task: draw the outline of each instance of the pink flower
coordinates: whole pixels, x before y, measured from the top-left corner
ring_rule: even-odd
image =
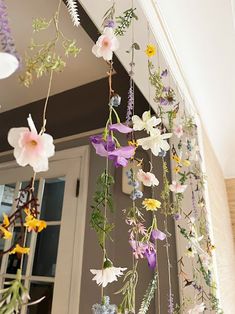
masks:
[[[171,191],[177,194],[179,193],[183,193],[186,189],[187,187],[187,185],[180,185],[182,184],[175,182],[177,181],[172,181],[172,183],[169,187]]]
[[[141,169],[140,169],[137,174],[137,178],[140,182],[144,183],[142,184],[149,187],[152,186],[157,186],[159,185],[159,181],[158,180],[153,173],[149,172],[145,172]]]
[[[175,135],[179,138],[181,138],[183,134],[183,126],[181,125],[179,125],[175,127],[173,131]]]
[[[95,45],[93,46],[92,51],[95,56],[99,58],[102,57],[103,57],[104,60],[108,61],[112,60],[113,54],[113,52],[117,50],[119,47],[119,43],[115,35],[114,36],[114,32],[113,28],[109,27],[105,27],[107,28],[104,28],[103,34],[99,37]]]
[[[8,141],[11,146],[14,147],[14,156],[17,162],[20,166],[24,166],[28,165],[32,166],[35,172],[48,171],[48,158],[54,155],[55,149],[52,136],[45,134],[38,134],[36,128],[30,114],[29,114],[28,121],[29,128],[23,127],[10,129],[8,136]]]

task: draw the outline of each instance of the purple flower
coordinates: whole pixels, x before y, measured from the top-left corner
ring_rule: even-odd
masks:
[[[135,151],[135,147],[133,146],[125,146],[116,149],[108,154],[109,158],[110,159],[114,161],[115,167],[123,166],[123,167],[127,166],[128,162],[128,159],[132,158],[134,155]]]
[[[109,153],[115,150],[115,143],[111,136],[108,136],[106,142],[103,138],[103,135],[101,134],[99,135],[91,136],[90,139],[92,144],[96,151],[96,155],[97,154],[103,157],[107,157]]]
[[[156,251],[152,246],[148,246],[150,247],[146,248],[145,252],[145,256],[147,259],[149,268],[153,270],[156,268],[157,262],[157,256]]]
[[[177,212],[174,216],[174,219],[177,221],[181,219],[181,215],[178,213]]]
[[[166,77],[168,74],[168,70],[166,69],[162,71],[161,76],[162,77]]]
[[[120,131],[118,132],[126,134],[132,132],[133,129],[121,123],[115,123],[117,124],[113,124],[109,126],[109,130],[112,131]]]
[[[152,242],[155,242],[157,240],[161,240],[161,241],[165,240],[166,236],[166,234],[157,229],[153,229],[155,230],[152,230],[151,237]]]
[[[105,27],[114,28],[115,26],[115,22],[112,20],[109,19],[105,21]]]

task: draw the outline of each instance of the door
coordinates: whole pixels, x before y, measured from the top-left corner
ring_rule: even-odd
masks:
[[[44,300],[35,306],[25,307],[21,310],[21,314],[79,314],[79,301],[84,237],[88,178],[89,151],[87,146],[58,152],[50,162],[49,171],[37,175],[35,183],[35,190],[40,206],[40,219],[47,221],[47,228],[40,233],[31,232],[27,234],[26,246],[30,248],[30,254],[24,258],[23,269],[23,276],[24,284],[29,290],[32,301],[44,296]],[[28,184],[32,175],[32,170],[28,167],[24,168],[18,167],[13,163],[0,165],[0,215],[2,219],[2,213],[10,214],[15,209],[16,201],[20,188]],[[17,256],[6,254],[1,257],[0,284],[2,289],[5,282],[15,278],[16,271],[20,263]],[[12,242],[19,232],[19,225],[15,224],[14,228],[13,239],[7,241],[1,239],[0,250],[6,250],[11,247]]]

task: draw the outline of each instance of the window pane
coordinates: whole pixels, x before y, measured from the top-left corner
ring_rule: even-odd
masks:
[[[1,203],[0,210],[0,221],[2,222],[3,213],[10,214],[12,207],[14,199],[15,188],[15,184],[8,184],[6,185],[0,185],[0,205]]]
[[[45,296],[45,299],[40,302],[39,304],[33,305],[28,307],[27,314],[50,314],[51,312],[52,303],[53,295],[53,288],[54,284],[52,283],[48,283],[32,282],[30,288],[30,294],[31,300],[32,302],[37,300]]]
[[[16,254],[11,254],[10,256],[9,254],[8,260],[7,273],[10,274],[16,274],[18,268],[20,268],[20,266],[22,255]],[[15,227],[14,230],[12,244],[13,247],[14,243],[18,243],[21,236],[21,228],[19,227]],[[22,274],[24,275],[26,271],[26,267],[28,258],[28,255],[26,254],[24,255],[23,256],[24,260],[23,261],[23,267]],[[26,247],[30,247],[31,233],[27,233],[27,236]]]
[[[60,226],[48,226],[44,231],[38,234],[37,243],[35,253],[33,268],[33,275],[37,276],[41,276],[54,277],[55,275],[56,264],[58,247],[59,238]]]
[[[41,219],[43,219],[47,221],[60,221],[62,212],[63,203],[65,180],[64,178],[54,178],[52,179],[47,179],[45,183],[43,197],[41,211]]]

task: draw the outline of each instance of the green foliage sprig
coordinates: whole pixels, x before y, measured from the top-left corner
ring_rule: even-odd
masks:
[[[144,314],[148,313],[149,308],[152,300],[154,298],[156,289],[157,289],[158,279],[158,274],[156,271],[153,278],[149,284],[149,285],[144,296],[143,300],[141,304],[141,307],[138,313],[139,314]]]
[[[93,198],[92,212],[90,222],[91,226],[96,232],[98,236],[98,242],[102,249],[104,248],[104,244],[107,237],[110,237],[110,234],[114,227],[114,224],[110,224],[103,211],[106,205],[108,209],[112,212],[114,211],[111,190],[112,186],[114,183],[114,179],[106,170],[98,177],[97,184],[97,190]]]
[[[137,264],[136,263],[136,267],[126,273],[126,274],[123,281],[125,282],[124,286],[118,291],[117,290],[116,294],[120,294],[120,293],[124,296],[122,302],[119,306],[118,308],[118,312],[123,314],[128,313],[134,313],[135,311],[135,294],[136,288],[138,281],[138,273],[136,269],[137,268]]]
[[[130,26],[133,19],[138,20],[138,16],[135,13],[136,8],[131,8],[123,12],[123,15],[121,16],[116,17],[116,22],[118,25],[116,29],[115,30],[115,35],[119,36],[123,36],[127,30]]]
[[[38,33],[53,27],[53,32],[55,35],[52,39],[46,42],[42,43],[36,43],[32,37],[29,48],[34,54],[31,56],[26,53],[25,60],[25,72],[19,77],[21,82],[28,88],[33,82],[34,77],[39,78],[48,73],[52,71],[58,72],[64,70],[66,63],[63,57],[56,53],[56,45],[60,42],[64,50],[64,54],[66,57],[71,56],[76,57],[80,51],[76,44],[76,40],[72,40],[65,37],[59,27],[59,5],[58,9],[52,18],[48,21],[43,18],[37,18],[34,20],[32,25],[34,33]]]

